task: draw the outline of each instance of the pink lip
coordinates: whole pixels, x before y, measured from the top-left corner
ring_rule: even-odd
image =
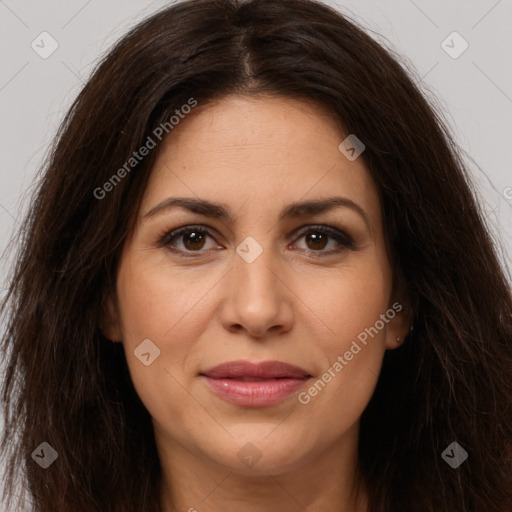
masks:
[[[255,364],[245,361],[233,361],[219,365],[201,373],[200,376],[204,377],[211,390],[220,397],[237,405],[247,407],[263,407],[276,404],[284,400],[298,391],[310,376],[307,371],[299,367],[277,361],[267,361]]]

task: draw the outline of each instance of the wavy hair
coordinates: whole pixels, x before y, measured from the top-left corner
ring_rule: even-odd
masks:
[[[101,60],[65,117],[36,184],[36,191],[20,233],[18,250],[2,312],[6,324],[1,347],[7,365],[1,388],[5,420],[1,449],[8,470],[3,497],[16,504],[16,489],[24,490],[35,512],[101,512],[159,511],[160,466],[150,417],[132,385],[122,345],[108,342],[100,330],[107,295],[114,292],[121,249],[130,231],[159,148],[142,160],[100,200],[94,192],[111,178],[155,130],[192,97],[201,105],[228,94],[275,96],[306,100],[326,109],[347,133],[354,133],[367,147],[362,157],[380,193],[386,237],[397,283],[404,288],[414,317],[414,329],[400,349],[386,352],[376,390],[361,419],[359,463],[368,486],[371,512],[509,512],[512,508],[512,303],[510,290],[463,159],[442,118],[396,55],[346,16],[319,2],[308,0],[191,0],[174,4],[139,23]],[[47,442],[58,452],[58,459],[44,471],[30,456],[42,442]],[[454,470],[443,460],[442,453],[454,440],[468,452],[468,460]]]

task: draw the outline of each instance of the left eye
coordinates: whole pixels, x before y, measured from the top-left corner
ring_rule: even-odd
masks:
[[[306,247],[303,250],[314,256],[327,256],[331,254],[338,253],[345,249],[354,249],[354,244],[352,240],[349,236],[338,230],[327,226],[309,226],[299,234],[299,239],[304,238]],[[330,242],[332,242],[330,250],[324,250],[328,246]],[[333,243],[335,247],[331,247]]]
[[[328,255],[339,252],[345,248],[352,249],[354,244],[349,237],[340,231],[326,226],[309,226],[300,233],[297,240],[303,239],[306,246],[300,249],[310,254],[315,253],[314,256]],[[210,247],[205,247],[208,238],[214,240],[208,229],[201,226],[187,226],[168,233],[161,239],[160,244],[181,255],[190,255],[186,253],[203,252],[202,249],[207,250],[215,247],[215,243]],[[325,249],[331,244],[330,251]],[[297,245],[296,241],[293,245]]]

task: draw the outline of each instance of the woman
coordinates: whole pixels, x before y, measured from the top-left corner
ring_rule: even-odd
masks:
[[[22,244],[10,286],[4,351],[9,363],[2,391],[7,418],[2,447],[10,469],[6,496],[23,483],[37,511],[328,511],[503,512],[511,509],[512,305],[510,291],[457,149],[441,120],[392,56],[345,17],[318,2],[303,0],[264,1],[204,0],[178,3],[142,22],[113,48],[84,87],[62,126],[22,233]]]

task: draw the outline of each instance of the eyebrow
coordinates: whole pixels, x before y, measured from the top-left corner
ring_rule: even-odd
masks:
[[[308,215],[313,215],[327,212],[337,208],[347,208],[357,213],[363,220],[371,232],[371,226],[368,215],[362,207],[350,199],[343,197],[329,197],[324,199],[310,200],[292,203],[284,208],[279,216],[279,221],[286,219],[296,218]],[[233,217],[228,207],[220,203],[212,202],[203,199],[183,197],[170,197],[165,199],[149,210],[142,218],[144,220],[148,219],[176,207],[182,208],[194,213],[214,218],[228,222],[233,222]]]

